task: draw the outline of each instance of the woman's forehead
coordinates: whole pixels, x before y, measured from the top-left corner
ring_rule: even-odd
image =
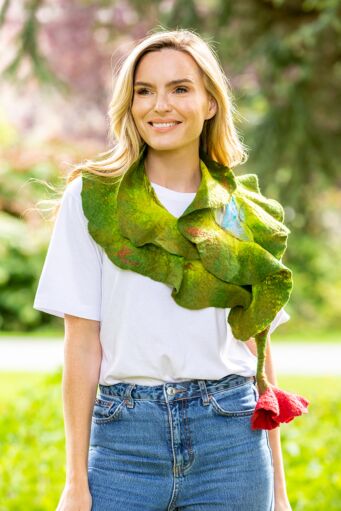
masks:
[[[160,50],[149,52],[142,57],[136,68],[135,77],[135,81],[141,81],[148,82],[152,85],[159,83],[167,83],[175,79],[189,79],[194,82],[201,78],[200,70],[194,59],[191,56],[184,52],[168,48]]]

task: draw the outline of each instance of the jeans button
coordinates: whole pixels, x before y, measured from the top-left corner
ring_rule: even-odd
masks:
[[[167,394],[170,395],[174,395],[175,393],[175,389],[172,387],[168,387],[167,390]]]

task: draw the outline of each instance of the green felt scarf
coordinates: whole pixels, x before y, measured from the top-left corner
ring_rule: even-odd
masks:
[[[280,260],[286,248],[289,229],[283,224],[284,214],[282,206],[275,200],[264,197],[260,192],[257,175],[253,174],[235,176],[231,169],[210,159],[204,151],[200,149],[201,182],[192,202],[179,218],[174,217],[160,202],[146,174],[144,164],[146,149],[145,145],[139,157],[123,175],[118,177],[100,176],[84,171],[82,175],[82,204],[90,235],[104,250],[110,260],[120,268],[133,271],[170,286],[172,297],[178,305],[190,309],[199,309],[207,307],[231,308],[228,318],[234,337],[244,342],[251,337],[256,338],[258,359],[257,372],[257,383],[262,393],[268,386],[264,370],[266,340],[272,320],[289,299],[292,288],[292,272]],[[239,222],[244,235],[239,235],[218,223],[217,219],[218,213],[229,207],[232,196],[237,207]]]

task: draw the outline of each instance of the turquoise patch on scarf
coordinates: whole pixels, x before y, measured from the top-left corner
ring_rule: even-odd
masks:
[[[243,227],[243,223],[245,219],[245,215],[240,207],[239,211],[234,196],[232,196],[230,201],[226,206],[221,226],[226,230],[227,230],[234,234],[239,238],[245,240],[249,239]]]

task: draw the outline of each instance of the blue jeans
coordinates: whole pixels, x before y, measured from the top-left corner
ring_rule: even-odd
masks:
[[[251,419],[258,397],[258,392],[254,378],[232,374],[217,380],[195,380],[152,386],[132,384],[120,382],[109,386],[100,385],[93,410],[88,462],[88,474],[89,488],[93,500],[92,511],[254,511],[274,511],[274,478],[273,461],[267,430],[251,430]]]

